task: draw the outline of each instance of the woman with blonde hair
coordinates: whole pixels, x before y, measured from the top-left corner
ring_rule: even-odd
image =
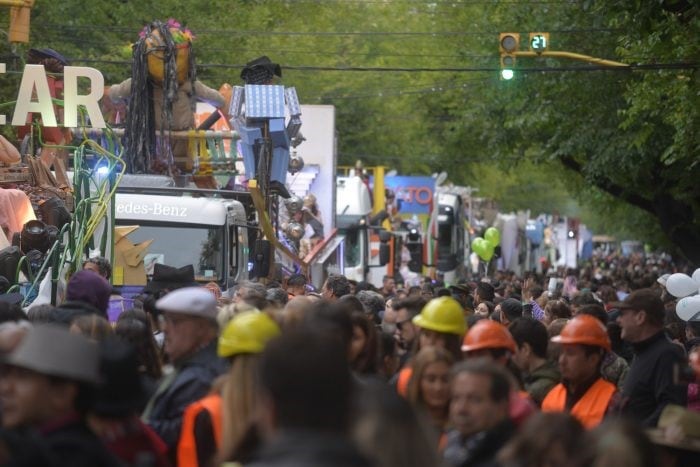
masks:
[[[439,438],[446,430],[448,419],[450,396],[450,370],[454,362],[453,356],[446,350],[442,348],[432,346],[421,349],[414,359],[413,370],[408,386],[407,399],[418,411],[423,411]]]
[[[245,441],[253,426],[253,418],[258,402],[259,389],[256,375],[259,355],[269,340],[280,334],[280,329],[276,322],[266,313],[257,311],[246,311],[235,315],[220,335],[218,343],[218,355],[231,361],[229,372],[214,383],[212,393],[187,407],[184,413],[181,435],[178,444],[177,465],[192,467],[212,465],[218,450],[220,458],[227,459],[237,456],[236,452]]]

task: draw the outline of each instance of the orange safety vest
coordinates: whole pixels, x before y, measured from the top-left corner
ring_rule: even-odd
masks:
[[[586,429],[590,429],[600,424],[606,412],[612,397],[616,391],[616,385],[599,378],[574,405],[571,409],[570,413],[582,423]],[[552,388],[543,401],[541,408],[543,412],[561,412],[565,411],[566,398],[566,388],[561,383]]]
[[[203,410],[209,411],[215,440],[217,448],[221,446],[222,428],[222,397],[218,394],[211,394],[189,405],[186,409],[183,415],[182,429],[177,449],[177,466],[198,467],[197,450],[195,435],[194,431],[196,417]]]
[[[407,366],[400,370],[397,382],[397,393],[406,399],[408,395],[408,384],[411,378],[413,371],[411,367]]]

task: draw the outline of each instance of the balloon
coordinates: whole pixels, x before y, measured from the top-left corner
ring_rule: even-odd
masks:
[[[482,237],[477,237],[473,239],[472,244],[472,251],[476,253],[479,257],[482,257],[485,248],[487,243]]]
[[[666,287],[669,293],[674,296],[679,298],[686,297],[694,293],[698,292],[698,285],[692,278],[685,274],[681,273],[676,273],[667,278]]]
[[[689,321],[691,319],[700,312],[700,296],[693,296],[682,298],[676,305],[676,312],[679,317],[680,318],[685,321]],[[696,320],[700,319],[700,318],[696,318]]]
[[[692,275],[692,279],[695,281],[699,288],[700,286],[700,268],[699,268],[695,270]]]
[[[497,228],[493,227],[489,227],[485,232],[484,237],[486,241],[494,247],[499,245],[501,237],[500,232]]]
[[[482,259],[487,262],[490,261],[494,254],[495,249],[494,245],[485,240],[486,244],[485,247],[485,251],[483,252]]]
[[[478,255],[481,260],[488,261],[493,257],[494,251],[494,247],[487,241],[481,237],[475,237],[472,242],[472,251]]]

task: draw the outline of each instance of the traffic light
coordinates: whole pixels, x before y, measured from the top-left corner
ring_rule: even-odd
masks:
[[[420,233],[416,228],[412,228],[409,232],[406,238],[406,246],[410,254],[410,258],[408,263],[408,267],[411,272],[422,273],[423,263],[423,245]]]
[[[10,24],[8,30],[8,38],[11,43],[29,43],[30,19],[31,9],[34,3],[34,0],[24,0],[24,6],[12,6],[10,9]]]
[[[575,218],[567,218],[567,238],[570,239],[574,239],[578,237],[579,227],[579,223],[580,223],[579,219]]]
[[[530,32],[529,35],[529,45],[530,51],[540,54],[548,49],[549,45],[549,33],[541,32]]]
[[[515,66],[516,57],[516,53],[519,49],[520,35],[519,33],[500,33],[499,38],[499,46],[501,69],[501,79],[508,80],[513,79],[513,70]]]

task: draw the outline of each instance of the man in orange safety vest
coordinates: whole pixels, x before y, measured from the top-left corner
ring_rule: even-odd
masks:
[[[599,425],[606,414],[616,392],[616,386],[601,377],[600,368],[606,351],[610,351],[611,343],[606,330],[602,323],[591,315],[579,314],[566,324],[560,335],[552,338],[552,342],[562,344],[562,350],[559,359],[559,367],[563,380],[549,392],[542,403],[542,412],[568,412],[589,429]]]

